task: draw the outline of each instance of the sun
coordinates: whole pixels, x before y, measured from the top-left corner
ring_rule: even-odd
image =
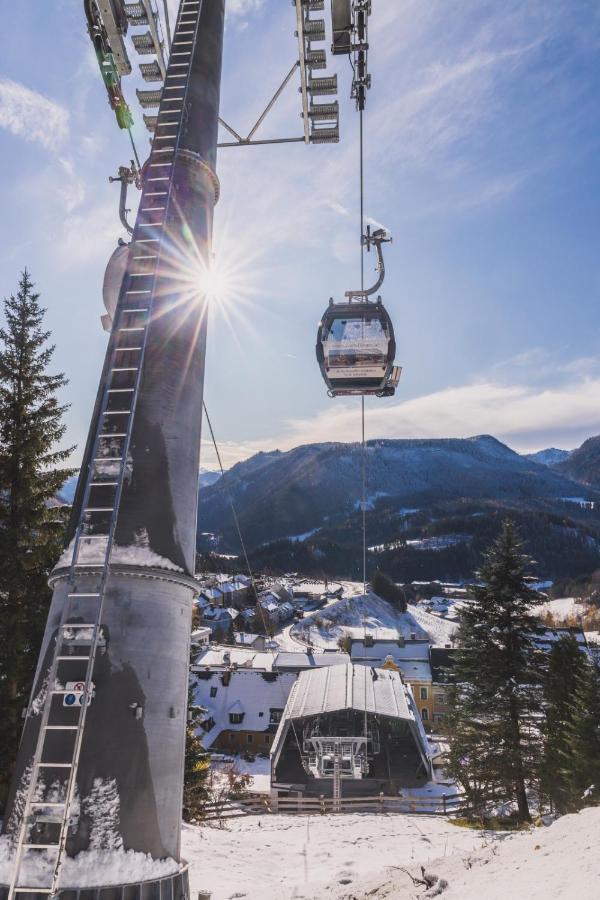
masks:
[[[199,289],[210,301],[225,304],[231,299],[233,291],[231,273],[226,266],[225,267],[217,256],[213,254],[213,257],[206,269],[201,275]]]

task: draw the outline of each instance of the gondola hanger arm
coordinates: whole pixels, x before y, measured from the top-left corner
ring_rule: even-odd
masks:
[[[362,243],[370,252],[371,244],[375,247],[378,259],[376,269],[379,273],[377,281],[371,288],[349,291],[345,292],[345,296],[351,301],[355,299],[364,299],[376,293],[380,288],[384,280],[385,274],[385,269],[382,248],[383,243],[392,242],[392,237],[382,227],[372,232],[370,226],[367,226],[366,233],[362,238]]]

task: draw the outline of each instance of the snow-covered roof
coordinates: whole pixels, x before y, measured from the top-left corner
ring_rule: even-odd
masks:
[[[348,664],[344,666],[333,666],[301,672],[291,692],[285,713],[285,719],[298,719],[346,709],[352,709],[415,722],[415,717],[410,707],[407,689],[398,673]]]
[[[257,669],[261,671],[271,671],[273,666],[273,653],[258,652],[251,648],[225,646],[211,646],[196,656],[195,667],[203,669],[213,669],[218,670],[236,665],[240,667]]]
[[[273,613],[279,611],[279,604],[272,600],[264,599],[260,599],[259,603],[262,609],[266,612]]]
[[[302,652],[285,651],[278,653],[274,661],[274,668],[278,670],[297,670],[336,665],[347,665],[350,661],[349,656],[345,653],[338,652],[324,653],[314,653]]]
[[[252,633],[238,632],[234,634],[234,638],[236,645],[245,646],[252,646],[261,636]]]
[[[429,643],[427,639],[416,641],[406,641],[404,645],[400,646],[397,640],[374,640],[373,646],[365,646],[363,638],[353,638],[350,652],[353,662],[360,662],[364,659],[376,665],[390,655],[394,660],[429,660]]]
[[[250,670],[238,670],[231,672],[229,684],[224,684],[221,675],[215,672],[210,678],[196,678],[193,691],[195,705],[204,707],[207,711],[203,716],[203,721],[207,722],[212,719],[214,723],[208,732],[201,728],[197,732],[205,748],[209,748],[223,730],[244,731],[276,731],[276,725],[270,722],[270,709],[284,709],[291,689],[296,679],[295,675],[286,673],[270,676],[267,681],[261,672]],[[229,718],[230,714],[243,713],[242,723],[232,723]]]
[[[227,619],[232,620],[229,610],[219,607],[210,607],[210,606],[203,609],[202,613],[204,620],[215,621],[224,621]]]
[[[413,681],[428,682],[432,680],[431,671],[431,667],[429,661],[400,660],[393,661],[400,671],[405,680],[409,682]],[[359,663],[359,660],[354,661]]]
[[[235,584],[231,582],[226,583],[222,584],[220,589],[224,594],[228,594],[235,593],[238,589]]]
[[[246,587],[251,585],[252,581],[250,577],[246,575],[239,574],[235,576],[235,582],[241,585]]]
[[[206,600],[211,601],[220,600],[222,596],[222,591],[218,588],[202,588],[201,594]]]
[[[200,626],[192,632],[191,637],[192,642],[199,642],[205,640],[210,637],[211,631],[210,627],[206,626]]]

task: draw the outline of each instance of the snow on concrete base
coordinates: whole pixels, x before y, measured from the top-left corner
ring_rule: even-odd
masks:
[[[61,885],[84,887],[115,885],[157,879],[177,872],[181,866],[173,859],[155,860],[148,854],[131,850],[89,850],[78,854],[75,858],[66,858],[61,873]],[[56,854],[40,853],[35,860],[27,861],[22,872],[21,882],[31,886],[41,886],[48,885],[51,877],[51,867]],[[5,836],[0,841],[0,884],[9,884],[12,880],[14,851],[12,844]]]
[[[111,562],[115,564],[133,565],[141,567],[161,568],[182,573],[183,569],[170,560],[157,554],[149,548],[143,539],[137,544],[123,546],[114,544],[112,548]],[[78,553],[78,564],[102,565],[104,562],[107,544],[107,538],[93,539],[83,537],[80,542]],[[57,563],[57,568],[71,566],[74,548],[74,538],[63,552]]]

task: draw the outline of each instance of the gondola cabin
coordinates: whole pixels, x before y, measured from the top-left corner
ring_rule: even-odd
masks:
[[[375,302],[361,300],[337,304],[331,301],[319,324],[316,349],[317,359],[330,396],[361,395],[393,396],[402,370],[394,364],[396,346],[392,322],[380,299]]]

